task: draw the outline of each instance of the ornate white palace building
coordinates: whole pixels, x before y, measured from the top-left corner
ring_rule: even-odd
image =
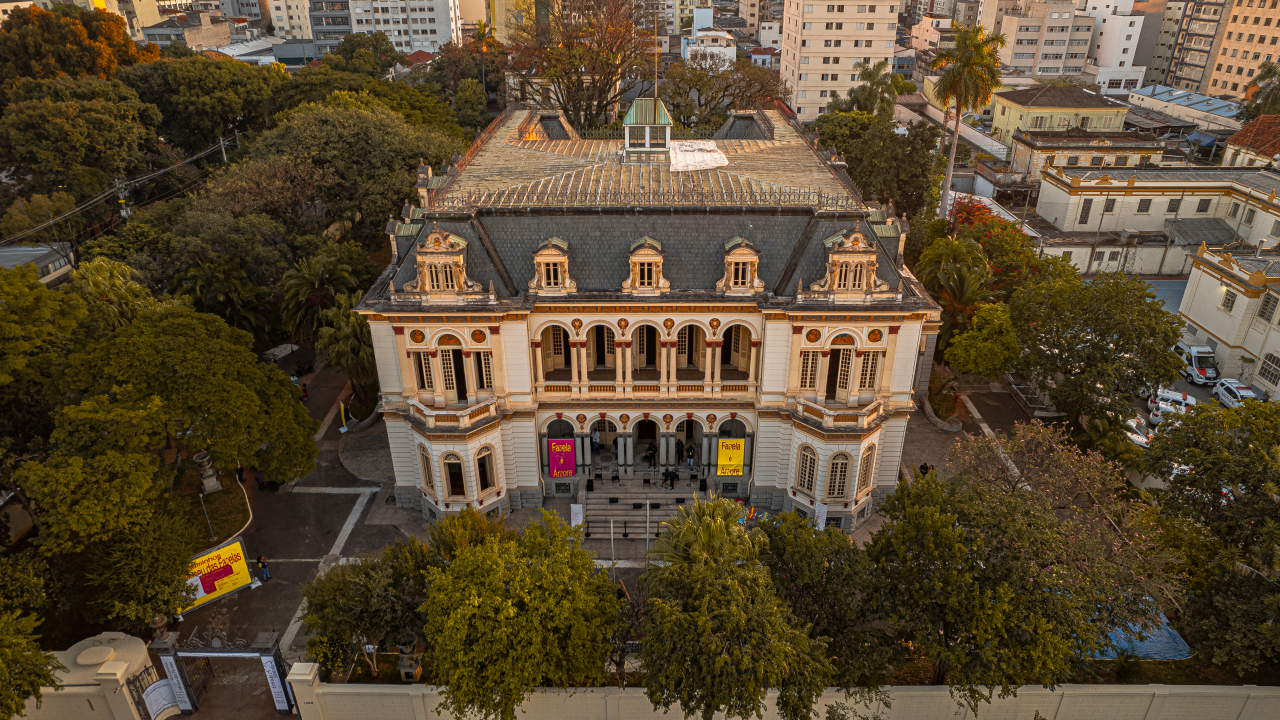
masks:
[[[887,209],[866,204],[839,160],[815,148],[783,107],[735,113],[712,140],[678,141],[662,103],[641,99],[631,107],[622,139],[585,140],[554,111],[513,104],[445,174],[420,168],[419,202],[387,227],[394,259],[359,307],[370,320],[400,507],[419,508],[428,520],[469,507],[488,513],[540,506],[547,497],[579,498],[580,484],[660,475],[665,469],[705,479],[714,491],[767,510],[812,513],[825,504],[828,524],[851,530],[896,483],[909,413],[926,390],[940,310],[901,263],[906,226]],[[717,475],[717,438],[745,438],[743,473],[729,478]],[[553,474],[548,441],[575,439],[573,460]]]

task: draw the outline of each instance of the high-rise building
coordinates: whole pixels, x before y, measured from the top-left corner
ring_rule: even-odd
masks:
[[[119,13],[125,18],[128,24],[131,37],[136,41],[143,40],[142,28],[159,23],[161,18],[156,0],[118,0]]]
[[[1212,59],[1213,67],[1209,82],[1208,94],[1238,100],[1246,99],[1248,89],[1261,63],[1272,61],[1280,49],[1280,8],[1273,8],[1264,0],[1251,8],[1246,4],[1231,7],[1229,18],[1224,14],[1222,23],[1225,27],[1225,32],[1220,41],[1217,53]]]
[[[1142,86],[1164,84],[1170,68],[1173,48],[1178,37],[1183,14],[1188,3],[1171,0],[1154,0],[1150,2],[1134,2],[1134,8],[1150,15],[1160,13],[1160,26],[1156,39],[1156,44],[1149,62]],[[1155,20],[1149,17],[1148,22]]]
[[[979,7],[978,11],[979,23],[989,32],[994,33],[998,32],[1005,15],[1011,13],[1019,12],[1020,6],[1019,0],[979,0]]]
[[[768,0],[738,0],[738,10],[739,16],[747,22],[746,30],[754,34],[757,30],[761,21],[768,19]]]
[[[1172,50],[1166,84],[1172,87],[1205,94],[1209,88],[1215,60],[1226,29],[1225,16],[1231,9],[1230,0],[1190,0],[1185,6],[1177,36]]]
[[[297,2],[293,0],[270,0],[270,24],[274,29],[274,35],[291,39],[312,39],[313,35],[310,17],[310,4],[306,2]],[[265,6],[262,14],[267,15]]]
[[[783,52],[781,77],[793,91],[796,111],[805,122],[824,112],[834,92],[843,95],[860,83],[852,68],[858,61],[871,65],[883,60],[892,64],[899,8],[898,4],[807,4],[798,0],[786,0],[783,18]]]
[[[1089,52],[1090,66],[1085,70],[1096,77],[1096,82],[1104,93],[1124,95],[1142,85],[1149,59],[1153,56],[1157,45],[1163,14],[1155,12],[1148,14],[1137,8],[1134,0],[1111,0],[1100,5],[1097,0],[1090,0],[1082,12],[1095,20],[1093,42]]]
[[[1019,13],[1006,12],[995,30],[1004,34],[1009,42],[999,53],[1000,60],[1021,74],[1049,76],[1082,73],[1086,71],[1095,24],[1094,18],[1078,13],[1075,2],[1031,2]]]
[[[417,50],[436,51],[443,45],[461,38],[461,21],[457,0],[403,0],[393,3],[382,0],[316,0],[311,3],[311,22],[320,53],[331,52],[344,36],[352,32],[367,34],[378,32],[386,34],[396,48],[407,53]]]

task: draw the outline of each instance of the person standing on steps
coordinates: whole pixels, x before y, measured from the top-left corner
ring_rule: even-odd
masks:
[[[695,444],[690,443],[686,450],[686,454],[690,471],[693,472],[695,464]]]
[[[259,555],[256,562],[261,575],[261,578],[264,582],[271,579],[269,572],[269,568],[267,560],[264,555]]]

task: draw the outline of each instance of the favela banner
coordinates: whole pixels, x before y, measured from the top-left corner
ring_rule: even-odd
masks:
[[[248,564],[242,540],[238,537],[220,546],[192,557],[188,582],[195,590],[195,601],[184,612],[234,592],[250,585],[253,580]]]
[[[548,439],[549,468],[551,478],[572,477],[576,473],[575,439]]]
[[[718,449],[717,474],[721,476],[743,476],[745,439],[720,439]]]

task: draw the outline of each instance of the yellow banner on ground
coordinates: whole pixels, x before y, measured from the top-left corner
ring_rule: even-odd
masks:
[[[238,538],[223,545],[193,557],[188,582],[195,591],[195,601],[185,612],[250,585],[253,580],[242,541]]]
[[[721,476],[743,476],[745,445],[745,439],[720,439],[718,448],[717,465],[717,474]]]

